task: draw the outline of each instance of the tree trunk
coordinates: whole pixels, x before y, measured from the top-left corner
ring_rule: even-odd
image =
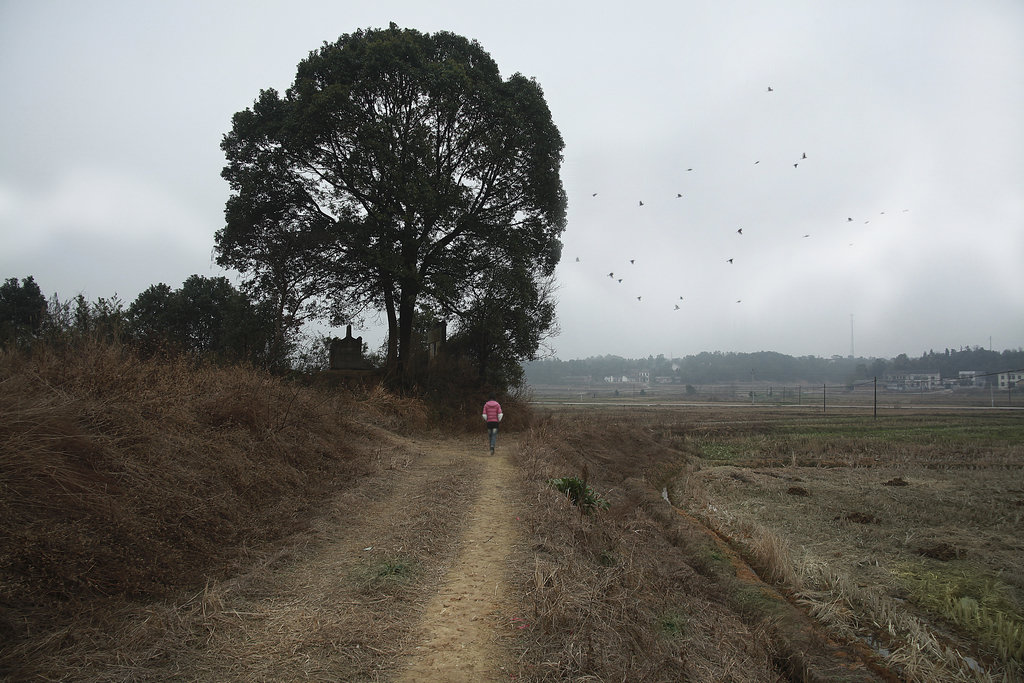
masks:
[[[388,323],[387,351],[385,364],[388,371],[400,372],[399,362],[399,318],[396,312],[393,290],[389,282],[384,287],[384,296],[385,306]]]
[[[398,328],[398,361],[397,368],[399,382],[404,385],[408,378],[407,374],[411,366],[411,360],[413,351],[412,334],[414,327],[416,293],[411,285],[405,284],[400,294]]]
[[[283,369],[285,365],[283,356],[284,340],[285,294],[283,286],[277,293],[277,304],[275,312],[274,333],[268,360],[268,364],[272,370],[279,370]]]

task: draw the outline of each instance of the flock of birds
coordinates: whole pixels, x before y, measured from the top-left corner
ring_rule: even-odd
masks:
[[[620,272],[617,276],[615,271],[607,272],[607,277],[619,284],[623,283],[626,279]],[[801,163],[809,159],[807,152],[801,152],[792,165],[793,169],[798,169]],[[686,301],[684,296],[678,296],[678,299],[674,302],[672,310],[677,311],[681,310],[680,302]],[[729,265],[735,264],[735,256],[730,256],[723,261]],[[741,238],[744,234],[744,230],[741,226],[734,231]],[[646,205],[644,199],[638,199],[637,208],[642,208]],[[674,199],[681,199],[685,196],[683,192],[676,192]],[[627,260],[630,266],[636,266],[636,258],[631,258]],[[855,218],[848,216],[844,222],[848,223],[855,223]],[[811,239],[811,233],[804,233],[800,239]],[[643,295],[638,295],[634,298],[639,302],[643,302]],[[599,192],[592,192],[591,198],[598,198]],[[582,260],[578,255],[574,262],[582,264]],[[690,174],[695,169],[691,167],[684,170]],[[871,223],[871,218],[862,220],[864,224]],[[736,299],[735,304],[741,304],[743,299]],[[767,92],[774,92],[774,88],[769,86]],[[762,161],[756,160],[752,164],[759,165]],[[887,211],[881,211],[880,215],[885,215]],[[906,213],[910,209],[903,209],[902,212]],[[854,246],[851,241],[848,246]]]

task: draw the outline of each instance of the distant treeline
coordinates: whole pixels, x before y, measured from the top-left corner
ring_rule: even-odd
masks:
[[[127,306],[117,296],[88,301],[82,293],[69,300],[61,300],[56,294],[47,299],[33,277],[7,279],[0,283],[0,346],[29,349],[37,345],[64,345],[84,339],[95,339],[131,345],[144,355],[159,353],[187,354],[270,367],[281,363],[290,349],[280,343],[280,337],[275,335],[274,314],[271,302],[256,301],[234,288],[226,278],[192,275],[176,290],[163,283],[149,287]]]
[[[708,352],[672,359],[661,355],[638,359],[630,359],[609,355],[576,360],[544,359],[525,364],[527,382],[534,385],[574,383],[589,377],[592,382],[599,382],[608,377],[635,377],[641,372],[648,372],[652,382],[657,378],[670,378],[673,382],[695,385],[742,381],[762,381],[786,383],[847,383],[905,373],[940,373],[943,379],[958,378],[960,370],[991,373],[1024,368],[1024,349],[992,351],[979,347],[957,349],[931,350],[914,359],[903,353],[892,359],[870,358],[794,356],[766,351],[752,353]]]
[[[227,278],[192,275],[177,290],[163,283],[150,286],[128,304],[116,295],[90,301],[81,293],[70,299],[45,295],[33,276],[0,280],[0,349],[30,349],[72,345],[87,339],[127,345],[144,357],[155,355],[185,355],[222,363],[244,363],[278,372],[313,372],[328,369],[330,337],[302,326],[314,320],[337,322],[331,310],[311,305],[291,309],[275,292],[251,287],[235,288]],[[532,356],[555,310],[549,299],[541,297],[520,305],[500,306],[497,315],[486,309],[479,319],[465,316],[449,329],[442,351],[446,362],[428,361],[427,337],[441,319],[426,309],[421,310],[408,345],[404,376],[384,374],[385,381],[409,381],[401,387],[452,398],[457,391],[479,391],[481,386],[498,393],[523,385],[521,359]],[[370,353],[365,344],[361,350],[372,367],[385,367],[385,352]]]

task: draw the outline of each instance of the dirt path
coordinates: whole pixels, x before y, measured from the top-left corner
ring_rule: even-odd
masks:
[[[512,484],[513,467],[501,453],[509,448],[509,439],[504,439],[498,455],[486,458],[480,477],[480,488],[476,500],[468,511],[468,522],[463,532],[458,557],[439,591],[424,611],[423,642],[418,645],[400,681],[411,683],[418,681],[484,681],[508,679],[501,673],[505,657],[499,641],[499,634],[508,632],[513,623],[504,623],[502,610],[505,593],[503,582],[508,555],[515,541],[515,517]]]
[[[175,606],[172,613],[149,614],[139,623],[140,637],[150,625],[165,628],[172,619],[190,633],[164,648],[156,647],[123,670],[145,671],[148,680],[255,681],[311,680],[328,681],[503,681],[501,635],[514,633],[514,624],[505,611],[503,581],[508,555],[516,541],[512,466],[505,454],[515,443],[504,434],[497,456],[488,456],[482,439],[403,439],[388,435],[378,459],[379,474],[362,486],[339,495],[311,532],[300,536],[277,555],[231,581],[213,585],[189,604]]]

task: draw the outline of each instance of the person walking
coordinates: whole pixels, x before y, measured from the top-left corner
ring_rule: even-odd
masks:
[[[502,409],[499,403],[495,400],[495,396],[491,394],[488,401],[484,404],[482,416],[486,423],[489,433],[490,454],[494,454],[499,424],[503,417]]]

